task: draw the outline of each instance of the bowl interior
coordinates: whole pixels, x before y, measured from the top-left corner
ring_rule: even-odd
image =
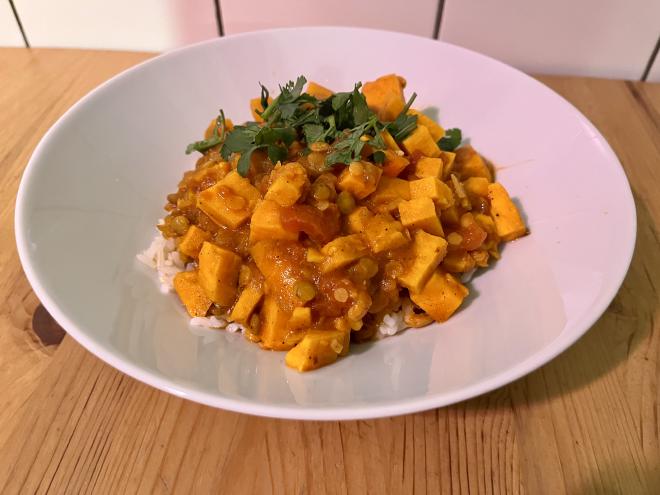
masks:
[[[51,129],[35,152],[23,179],[17,204],[17,240],[26,273],[45,306],[74,337],[102,359],[137,378],[175,394],[217,406],[257,414],[301,418],[347,418],[397,414],[451,403],[499,386],[543,364],[576,340],[598,318],[618,289],[630,261],[635,234],[635,214],[629,187],[618,161],[603,138],[578,111],[546,87],[508,66],[458,47],[406,35],[354,29],[309,29],[255,33],[208,42],[159,57],[113,79],[82,100]],[[359,346],[333,366],[303,375],[284,367],[284,353],[262,351],[238,335],[221,332],[190,332],[185,314],[174,295],[161,295],[155,274],[135,261],[135,254],[149,246],[167,193],[174,191],[183,171],[194,167],[195,157],[183,154],[187,142],[197,140],[220,107],[235,123],[249,119],[248,99],[259,95],[259,81],[272,88],[300,74],[338,91],[393,71],[405,77],[418,96],[415,106],[436,115],[445,127],[460,127],[473,145],[497,166],[497,177],[521,206],[532,234],[506,246],[501,260],[471,281],[469,302],[447,323],[405,332],[393,338]]]

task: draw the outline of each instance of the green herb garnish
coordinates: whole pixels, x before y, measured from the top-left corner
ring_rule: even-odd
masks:
[[[221,144],[225,138],[225,118],[223,110],[221,109],[217,118],[215,127],[214,127],[212,136],[208,139],[197,141],[188,145],[185,152],[189,154],[195,151],[204,152],[215,146]]]
[[[440,139],[437,143],[441,150],[446,151],[454,151],[458,147],[459,147],[462,141],[462,131],[458,128],[453,128],[445,130],[445,136]]]
[[[413,94],[395,120],[391,122],[381,122],[368,106],[365,97],[360,91],[361,83],[356,84],[352,91],[336,93],[323,101],[302,91],[307,80],[301,75],[295,82],[291,81],[280,87],[280,94],[269,103],[269,90],[261,84],[260,102],[263,109],[259,114],[263,123],[251,122],[234,127],[231,131],[226,131],[224,114],[221,110],[212,136],[208,139],[190,144],[185,153],[195,151],[204,152],[215,146],[222,145],[220,153],[226,161],[234,154],[240,154],[237,166],[238,173],[244,177],[248,175],[252,153],[258,150],[265,150],[273,163],[287,159],[289,147],[295,140],[305,142],[308,146],[300,152],[305,155],[310,152],[309,145],[320,142],[332,145],[325,161],[327,168],[340,164],[347,165],[359,159],[367,144],[371,152],[371,158],[374,163],[381,164],[385,161],[385,144],[381,134],[383,130],[388,130],[395,140],[401,141],[417,128],[417,116],[406,114],[417,95]],[[444,142],[453,130],[448,130]],[[458,144],[461,139],[459,130]]]

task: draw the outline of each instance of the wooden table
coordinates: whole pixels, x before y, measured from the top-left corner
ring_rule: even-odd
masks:
[[[32,317],[38,303],[22,272],[16,252],[13,233],[14,200],[20,176],[33,149],[50,125],[83,94],[119,71],[152,56],[148,54],[93,51],[0,49],[0,300],[4,301],[0,314],[0,492],[109,493],[280,493],[284,494],[487,493],[569,494],[598,493],[660,493],[659,381],[660,330],[660,85],[619,81],[561,77],[538,78],[577,105],[605,135],[623,163],[634,192],[638,215],[638,242],[632,266],[619,294],[597,324],[575,345],[543,368],[505,387],[461,404],[418,414],[379,420],[322,423],[265,419],[217,410],[170,396],[138,382],[98,360],[67,336],[56,346],[57,335],[38,324],[39,334],[33,332]]]

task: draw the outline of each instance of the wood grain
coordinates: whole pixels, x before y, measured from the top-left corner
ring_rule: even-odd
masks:
[[[302,422],[257,418],[209,408],[156,391],[108,367],[66,336],[59,348],[44,347],[30,330],[31,315],[37,305],[17,261],[12,234],[13,205],[17,182],[31,150],[50,124],[82,94],[117,71],[149,56],[144,54],[52,50],[35,51],[0,49],[0,127],[9,133],[0,143],[2,206],[0,210],[0,294],[7,302],[0,312],[0,383],[5,391],[0,402],[0,493],[246,493],[305,494],[470,493],[561,494],[607,493],[660,494],[659,398],[660,306],[660,85],[591,79],[540,77],[584,112],[605,135],[620,158],[631,183],[638,211],[638,240],[630,272],[610,308],[580,341],[546,366],[508,386],[460,404],[419,414],[376,420],[340,422]]]

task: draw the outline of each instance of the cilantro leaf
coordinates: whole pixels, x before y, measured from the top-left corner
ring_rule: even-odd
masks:
[[[266,110],[269,105],[268,98],[269,100],[269,92],[268,90],[263,84],[259,83],[261,87],[260,104],[261,102],[262,112]]]
[[[351,99],[353,106],[352,110],[353,116],[353,121],[354,125],[361,125],[368,121],[373,114],[367,105],[366,99],[358,90],[359,86],[357,84],[353,91]]]
[[[239,174],[243,177],[247,176],[250,168],[251,160],[251,154],[260,147],[253,146],[242,152],[237,164],[237,170]]]
[[[222,143],[225,137],[225,118],[223,110],[221,109],[216,120],[216,124],[213,130],[213,134],[210,138],[190,143],[187,147],[185,151],[186,154],[190,154],[194,151],[204,152]]]
[[[306,141],[308,145],[312,143],[319,142],[324,140],[326,136],[326,130],[322,124],[316,124],[311,123],[303,125],[303,131]]]
[[[396,141],[400,141],[404,139],[417,128],[417,115],[408,115],[407,113],[414,100],[416,99],[416,93],[413,93],[411,97],[395,120],[387,125],[388,130]]]
[[[243,153],[255,144],[255,138],[261,127],[254,123],[249,123],[243,126],[235,126],[232,131],[227,134],[221,152],[222,157],[226,160],[230,157],[232,153]]]
[[[458,147],[459,147],[462,141],[462,133],[461,129],[457,128],[453,128],[445,130],[445,136],[438,141],[438,145],[442,151],[454,151]]]
[[[279,161],[285,160],[288,155],[288,151],[286,147],[281,146],[273,144],[267,146],[267,150],[268,156],[272,163],[276,163]]]
[[[386,157],[384,151],[380,150],[378,150],[373,153],[372,158],[373,162],[377,164],[381,164],[384,163]]]

